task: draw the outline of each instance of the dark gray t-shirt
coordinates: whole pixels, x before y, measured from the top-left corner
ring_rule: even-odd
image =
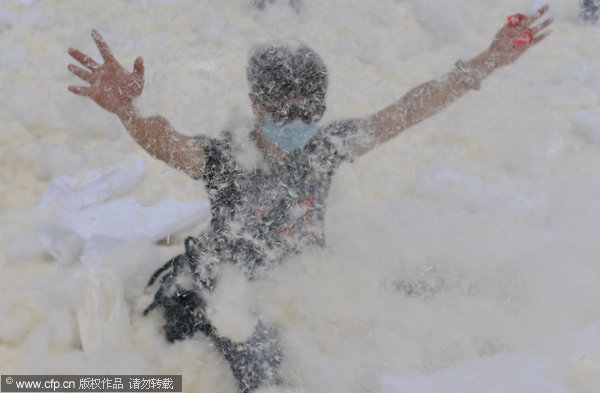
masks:
[[[302,149],[294,151],[289,159],[282,163],[271,163],[269,168],[244,169],[236,162],[235,151],[230,135],[226,133],[219,139],[200,136],[196,138],[203,147],[206,159],[204,174],[201,178],[205,183],[210,199],[212,216],[211,229],[197,239],[203,244],[202,249],[219,262],[230,262],[242,266],[249,275],[253,276],[258,266],[265,266],[310,247],[324,246],[324,229],[325,203],[334,172],[342,162],[353,160],[358,138],[358,121],[348,120],[333,123],[320,129]]]

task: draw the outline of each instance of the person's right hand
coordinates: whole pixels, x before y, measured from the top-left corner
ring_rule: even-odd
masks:
[[[144,70],[143,59],[139,56],[134,63],[134,71],[130,73],[125,70],[113,56],[107,44],[96,30],[92,30],[91,34],[104,60],[104,64],[99,64],[91,58],[78,50],[72,48],[68,49],[69,54],[87,68],[87,70],[72,64],[68,66],[69,71],[90,84],[90,87],[69,86],[69,90],[76,94],[89,97],[106,110],[119,115],[131,109],[133,99],[141,94],[144,83]]]

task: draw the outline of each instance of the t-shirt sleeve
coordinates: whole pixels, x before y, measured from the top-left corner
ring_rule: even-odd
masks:
[[[334,168],[338,166],[341,162],[352,162],[356,157],[356,151],[361,139],[361,132],[359,128],[359,124],[360,120],[345,120],[331,123],[319,130],[310,147],[311,153],[320,162]]]
[[[222,139],[211,138],[204,136],[197,136],[193,138],[200,143],[204,151],[205,157],[205,168],[203,174],[199,179],[203,180],[207,188],[217,190],[221,188],[231,177],[232,173],[235,169],[231,157],[231,144],[226,137]]]

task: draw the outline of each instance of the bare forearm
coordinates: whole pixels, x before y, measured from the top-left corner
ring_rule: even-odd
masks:
[[[458,62],[453,70],[438,79],[423,84],[412,90],[397,103],[392,107],[403,108],[410,115],[405,118],[404,124],[405,129],[433,115],[445,108],[472,89],[479,89],[480,82],[492,72],[494,68],[493,64],[485,63],[485,55],[481,55],[467,62]]]
[[[160,116],[142,117],[134,107],[128,107],[116,114],[117,115],[136,142],[153,157],[161,160],[170,166],[183,171],[192,177],[197,178],[202,175],[204,168],[205,158],[203,150],[199,143],[193,139],[174,130],[167,120]]]
[[[494,70],[495,66],[488,61],[489,57],[485,52],[469,61],[458,63],[453,70],[439,78],[417,86],[404,95],[400,100],[365,120],[362,127],[371,137],[368,145],[364,146],[364,152],[368,151],[375,145],[382,143],[394,137],[404,130],[430,117],[448,106],[466,93],[471,89],[477,89],[480,82]]]

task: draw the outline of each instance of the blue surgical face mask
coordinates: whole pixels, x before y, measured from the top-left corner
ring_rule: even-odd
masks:
[[[302,120],[295,120],[282,125],[275,124],[271,116],[267,115],[265,118],[265,123],[263,127],[263,133],[269,140],[283,150],[288,151],[296,150],[302,148],[317,131],[317,125],[313,123],[309,124],[304,123]]]

